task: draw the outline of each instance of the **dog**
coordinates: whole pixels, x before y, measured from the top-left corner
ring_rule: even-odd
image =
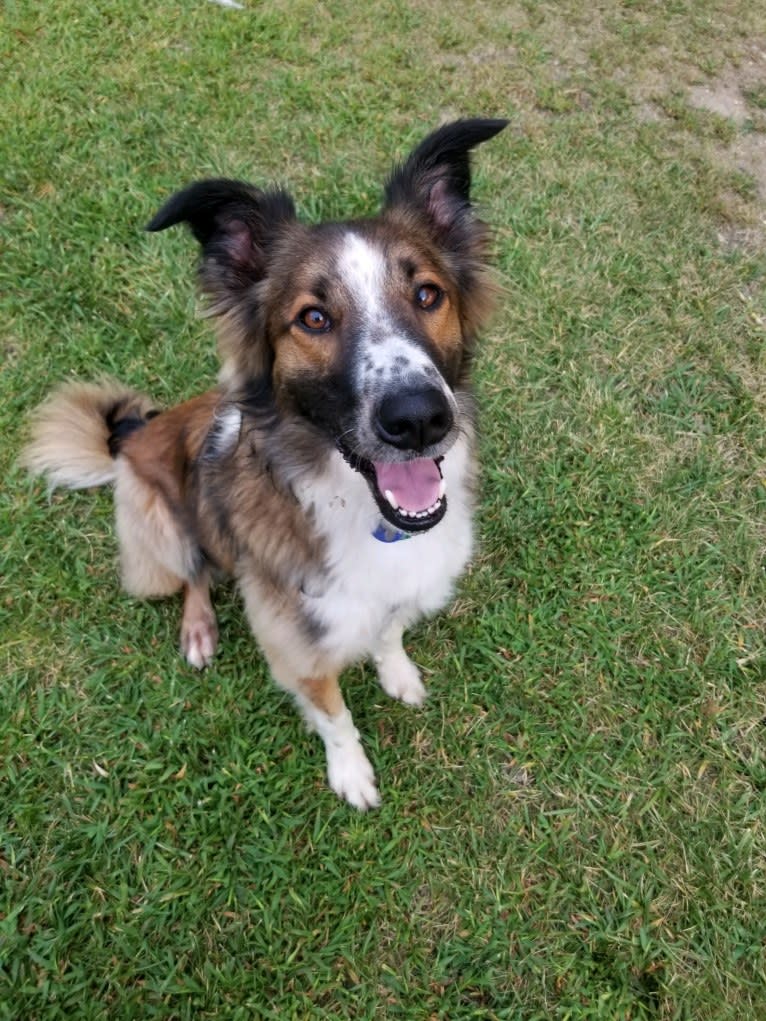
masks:
[[[70,489],[113,484],[122,584],[134,596],[157,597],[183,591],[181,648],[190,665],[201,669],[211,662],[219,638],[209,587],[216,576],[233,575],[244,599],[248,620],[277,684],[292,694],[308,725],[325,743],[329,786],[360,811],[380,804],[376,780],[338,683],[344,667],[371,657],[384,692],[411,705],[421,705],[427,692],[402,643],[404,628],[444,607],[471,554],[476,469],[474,408],[469,375],[475,343],[492,307],[495,289],[489,267],[489,232],[470,203],[470,151],[503,130],[507,120],[467,119],[444,125],[425,138],[387,179],[381,211],[370,218],[306,225],[299,221],[289,193],[225,179],[199,180],[172,196],[146,227],[155,232],[185,222],[202,248],[198,279],[216,323],[222,366],[218,387],[162,412],[147,397],[112,380],[64,384],[37,409],[23,461],[32,472]]]

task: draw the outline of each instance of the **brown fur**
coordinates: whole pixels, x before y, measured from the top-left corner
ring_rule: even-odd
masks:
[[[222,400],[220,391],[209,391],[150,420],[145,427],[127,438],[121,452],[129,482],[123,483],[119,473],[117,482],[126,486],[120,497],[130,496],[130,512],[137,511],[134,531],[129,535],[118,528],[127,560],[135,564],[134,571],[152,570],[141,566],[146,559],[159,561],[176,576],[173,591],[196,579],[201,567],[189,550],[190,536],[213,565],[227,574],[238,574],[248,562],[267,578],[279,582],[301,576],[301,565],[307,570],[321,563],[321,545],[307,536],[304,517],[297,505],[277,486],[262,457],[247,443],[239,444],[221,468],[225,498],[216,488],[199,490],[194,468]],[[146,543],[146,518],[156,523],[156,540]],[[156,592],[125,586],[136,595],[165,595],[165,590]],[[225,504],[227,518],[224,523],[220,517]],[[138,556],[143,543],[147,548]]]
[[[180,590],[184,584],[195,580],[199,571],[198,542],[189,490],[189,467],[199,455],[202,443],[210,428],[213,413],[220,399],[218,391],[210,391],[149,420],[144,427],[128,436],[122,445],[116,480],[116,521],[120,542],[123,586],[133,595],[148,597],[168,595]]]
[[[344,708],[344,700],[338,682],[338,676],[327,676],[315,678],[304,678],[299,681],[299,691],[315,706],[330,717],[337,716]]]
[[[152,407],[151,401],[137,392],[105,376],[97,383],[72,383],[55,391],[36,409],[31,419],[30,441],[22,453],[21,464],[34,474],[46,475],[52,487],[61,486],[80,488],[104,484],[115,480],[116,468],[108,446],[110,431],[106,415],[119,406],[122,419],[133,415],[142,420]]]

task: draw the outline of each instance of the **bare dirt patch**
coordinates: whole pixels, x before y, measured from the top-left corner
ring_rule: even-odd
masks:
[[[744,226],[734,223],[726,223],[719,228],[717,234],[718,240],[722,247],[730,251],[740,250],[753,253],[763,249],[766,231],[755,226]]]
[[[766,207],[766,133],[754,132],[738,138],[729,150],[732,163],[738,170],[748,175],[754,181],[760,203]]]
[[[720,116],[729,118],[739,125],[743,124],[748,118],[749,114],[748,103],[735,76],[730,71],[726,77],[707,84],[692,86],[689,90],[689,100],[692,107],[714,113]]]
[[[730,120],[739,129],[731,144],[716,146],[715,157],[724,168],[746,174],[754,183],[759,206],[766,209],[766,116],[764,112],[764,101],[766,97],[766,41],[751,42],[739,63],[727,67],[714,79],[706,83],[691,86],[688,91],[688,101],[693,108],[710,112]]]

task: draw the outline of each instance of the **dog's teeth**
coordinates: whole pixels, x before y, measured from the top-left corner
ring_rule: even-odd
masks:
[[[384,494],[386,499],[394,510],[398,510],[399,506],[393,494],[390,490],[386,490]]]
[[[444,497],[446,489],[446,484],[444,479],[442,478],[440,482],[439,489],[439,494],[438,498],[437,503]]]

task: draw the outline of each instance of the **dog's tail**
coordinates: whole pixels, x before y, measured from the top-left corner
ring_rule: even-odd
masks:
[[[147,397],[111,379],[104,379],[97,383],[71,383],[63,385],[52,393],[35,412],[32,420],[31,437],[21,456],[21,464],[34,474],[46,476],[52,488],[63,486],[73,489],[104,485],[113,481],[116,475],[115,460],[125,437],[142,426],[157,413]]]

